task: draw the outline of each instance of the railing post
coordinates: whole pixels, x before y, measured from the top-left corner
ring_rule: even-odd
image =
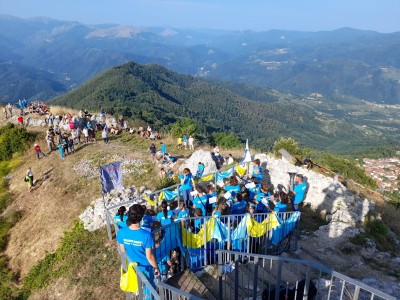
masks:
[[[359,298],[360,288],[358,285],[356,287],[355,285],[354,297],[353,295],[353,300],[357,300]]]
[[[257,300],[257,295],[258,277],[258,265],[259,267],[258,261],[258,257],[255,257],[254,260],[254,274],[253,291],[253,300]],[[249,259],[250,261],[250,256]]]
[[[203,224],[204,232],[204,266],[207,266],[207,227],[206,227],[207,225],[206,218],[203,219],[204,225]]]
[[[279,260],[278,265],[278,273],[276,281],[275,290],[275,300],[279,300],[280,283],[281,282],[282,268],[283,263],[282,260]]]
[[[219,300],[222,300],[223,298],[223,293],[222,276],[223,278],[222,271],[223,270],[222,265],[223,261],[222,256],[225,254],[221,252],[219,252],[218,255],[218,268],[219,286]]]
[[[227,244],[228,242],[228,249],[229,251],[232,245],[231,242],[231,228],[230,224],[231,224],[230,216],[228,215],[228,239]]]
[[[106,222],[107,232],[109,240],[113,240],[112,239],[111,224],[110,223],[109,216],[107,208],[104,207],[104,211],[106,219]]]
[[[238,268],[239,264],[238,263],[238,259],[235,254],[235,259],[234,263],[235,267],[235,293],[234,298],[235,300],[239,300],[239,272]]]
[[[308,266],[307,268],[305,282],[303,296],[303,300],[307,300],[308,298],[309,287],[310,281],[310,267]]]

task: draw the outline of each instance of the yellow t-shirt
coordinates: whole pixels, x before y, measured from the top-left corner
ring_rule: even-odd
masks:
[[[183,141],[181,137],[177,139],[178,145],[183,143]]]

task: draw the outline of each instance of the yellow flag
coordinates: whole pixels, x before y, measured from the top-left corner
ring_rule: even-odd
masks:
[[[195,233],[188,232],[183,226],[182,229],[182,236],[183,244],[188,247],[193,248],[198,248],[202,247],[205,243],[204,234],[204,225],[199,232],[195,234]],[[206,222],[206,242],[208,242],[211,240],[211,236],[214,230],[215,220],[216,219],[212,218],[207,221]]]
[[[240,177],[244,176],[246,174],[247,168],[248,167],[242,167],[239,165],[236,166],[236,171]]]
[[[156,202],[150,199],[150,197],[146,194],[144,194],[144,199],[152,206],[156,206]]]
[[[158,202],[160,202],[165,199],[165,195],[163,190],[162,193],[161,191],[158,198]]]
[[[263,236],[267,232],[279,226],[279,222],[275,214],[269,214],[269,215],[264,221],[260,223],[256,221],[252,218],[248,218],[246,223],[249,234],[252,237],[259,237]]]
[[[214,174],[211,174],[204,176],[199,179],[198,182],[203,182],[212,181],[214,178]]]

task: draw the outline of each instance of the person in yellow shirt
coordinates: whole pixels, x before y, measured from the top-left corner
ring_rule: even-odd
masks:
[[[177,141],[177,145],[178,149],[181,149],[182,147],[183,141],[182,137],[178,137]]]

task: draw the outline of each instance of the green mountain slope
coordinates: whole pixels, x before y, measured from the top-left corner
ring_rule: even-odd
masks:
[[[302,145],[323,149],[329,147],[333,151],[337,150],[334,145],[340,140],[340,148],[345,147],[356,141],[361,145],[365,146],[365,141],[369,139],[362,130],[344,121],[320,114],[310,105],[304,103],[300,98],[290,95],[264,90],[257,94],[255,88],[247,87],[241,96],[228,89],[200,80],[188,75],[179,74],[158,65],[141,65],[131,62],[107,70],[98,75],[80,87],[59,98],[55,99],[50,103],[81,109],[98,109],[102,106],[107,110],[113,109],[116,113],[135,119],[139,119],[154,125],[159,128],[167,125],[182,117],[189,117],[195,120],[203,131],[211,132],[216,131],[235,132],[242,139],[249,138],[253,146],[265,149],[270,149],[274,141],[281,136],[291,136],[298,140]],[[251,100],[243,96],[245,94],[256,100]]]

